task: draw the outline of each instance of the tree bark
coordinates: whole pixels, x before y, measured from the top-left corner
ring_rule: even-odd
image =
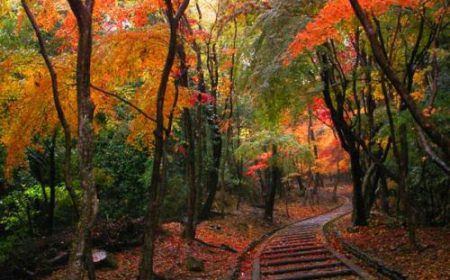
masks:
[[[401,210],[406,217],[406,221],[408,232],[408,237],[410,245],[415,248],[417,247],[417,242],[416,237],[414,216],[412,204],[412,193],[408,190],[407,185],[408,172],[409,158],[408,148],[407,133],[406,124],[402,124],[399,128],[400,138],[400,146],[401,152],[400,156],[401,160],[400,173],[400,182],[399,189],[401,201]]]
[[[196,207],[197,189],[195,169],[195,150],[193,134],[192,126],[192,122],[191,115],[189,109],[185,108],[183,111],[183,117],[185,136],[186,140],[188,144],[187,154],[186,174],[187,180],[189,187],[188,206],[187,215],[187,220],[184,235],[187,239],[191,240],[195,239],[195,217]]]
[[[351,165],[351,171],[353,183],[353,196],[352,200],[353,208],[352,217],[352,221],[354,225],[364,226],[367,225],[367,218],[365,209],[364,200],[362,189],[362,181],[364,174],[360,161],[359,154],[354,152],[350,153]]]
[[[280,185],[281,181],[281,172],[278,166],[277,167],[275,163],[272,163],[271,176],[271,180],[270,180],[268,193],[265,199],[265,206],[264,219],[269,222],[273,222],[273,213],[275,201],[275,198],[276,192]],[[276,158],[277,156],[277,149],[276,145],[272,145],[272,159]]]
[[[49,175],[50,199],[49,201],[47,227],[49,233],[52,234],[54,225],[54,215],[56,199],[56,153],[56,138],[57,132],[55,131],[52,137],[51,142],[49,148]]]
[[[381,170],[380,172],[380,179],[379,183],[381,199],[381,208],[384,213],[388,215],[390,214],[389,203],[389,191],[387,185],[386,177],[384,173]]]
[[[95,272],[92,264],[91,243],[91,233],[96,217],[98,209],[98,201],[93,172],[93,129],[92,125],[94,113],[94,106],[91,98],[90,85],[91,56],[92,52],[92,13],[94,4],[94,0],[87,0],[85,3],[80,0],[68,0],[71,9],[76,18],[78,27],[79,35],[77,55],[76,80],[77,90],[78,126],[79,139],[78,142],[78,148],[80,168],[80,185],[82,192],[81,210],[80,216],[72,246],[72,250],[69,261],[69,267],[67,279],[72,280],[82,280],[87,270],[89,279],[95,279]]]
[[[331,117],[342,146],[350,156],[351,170],[353,185],[353,200],[352,198],[353,210],[352,221],[354,225],[367,225],[367,218],[365,213],[363,193],[362,192],[362,180],[364,173],[360,160],[359,143],[344,118],[344,97],[341,93],[335,92],[336,98],[336,108],[331,97],[331,91],[330,84],[332,84],[332,70],[330,66],[329,60],[326,54],[319,55],[322,63],[321,79],[324,85],[323,92],[324,100],[331,114]]]
[[[219,172],[221,159],[222,149],[222,141],[221,134],[219,130],[217,122],[217,118],[216,117],[213,125],[212,123],[212,131],[211,135],[213,155],[213,165],[209,168],[207,178],[207,183],[208,195],[199,217],[201,219],[205,219],[209,218],[212,207],[217,191],[218,184],[219,180]]]

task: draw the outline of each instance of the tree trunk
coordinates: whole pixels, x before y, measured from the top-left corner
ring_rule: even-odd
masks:
[[[312,145],[314,158],[317,162],[318,158],[318,148],[316,142],[315,144],[316,139],[313,127],[313,123],[312,119],[313,113],[311,107],[308,107],[308,145]],[[323,188],[323,183],[320,172],[313,172],[310,167],[310,174],[312,179],[314,191],[314,195],[317,199],[318,197],[318,190],[321,185]]]
[[[217,116],[213,124],[210,124],[212,131],[211,135],[213,155],[213,165],[209,168],[207,178],[207,183],[208,195],[199,217],[201,219],[206,219],[210,216],[210,212],[216,195],[219,179],[219,172],[221,159],[222,149],[222,141],[221,136],[217,122]]]
[[[170,28],[169,47],[157,94],[156,105],[156,128],[154,132],[155,138],[155,142],[152,171],[149,189],[149,199],[147,213],[145,219],[144,238],[144,242],[142,250],[142,256],[139,267],[139,280],[151,280],[155,279],[155,275],[153,271],[153,261],[156,230],[159,213],[158,196],[158,190],[160,186],[161,172],[161,166],[164,150],[165,143],[164,138],[164,116],[163,112],[164,106],[165,96],[171,70],[175,60],[177,45],[177,32],[180,19],[189,4],[189,0],[183,0],[175,14],[173,8],[171,0],[165,0],[166,12]]]
[[[191,115],[189,109],[185,108],[183,111],[183,118],[185,135],[186,141],[188,144],[187,154],[186,174],[187,180],[189,187],[188,206],[187,215],[187,221],[183,236],[192,241],[195,237],[195,219],[197,191],[195,168],[195,150],[193,134],[192,126],[192,122]]]
[[[417,247],[417,242],[416,238],[414,216],[413,209],[411,203],[411,195],[407,188],[408,168],[409,163],[407,135],[407,131],[406,124],[401,124],[399,128],[400,154],[400,159],[401,163],[400,170],[400,180],[399,191],[401,212],[406,216],[406,221],[408,232],[408,236],[410,244],[413,248]]]
[[[381,208],[384,213],[388,215],[390,214],[389,206],[389,202],[388,200],[389,196],[389,192],[387,186],[386,177],[382,171],[381,170],[379,184],[380,192]]]
[[[82,192],[81,210],[80,216],[72,246],[72,250],[69,261],[69,267],[67,279],[72,280],[82,280],[87,269],[89,279],[95,279],[95,275],[92,263],[91,246],[91,232],[94,224],[98,209],[98,202],[93,173],[93,129],[92,125],[94,112],[94,106],[91,99],[90,84],[91,55],[92,51],[92,13],[94,2],[89,0],[84,3],[80,0],[68,0],[72,11],[77,19],[79,33],[76,76],[77,92],[78,122],[78,131],[79,135],[78,146],[80,169],[80,185]]]
[[[208,177],[206,185],[208,189],[208,196],[204,205],[202,211],[200,215],[200,219],[206,219],[209,217],[214,200],[217,190],[217,186],[219,182],[219,177],[220,161],[222,153],[222,138],[219,129],[218,124],[214,123],[213,125],[211,138],[212,142],[213,158],[213,164],[208,171]]]
[[[208,195],[204,205],[200,213],[200,219],[208,219],[217,191],[219,180],[219,171],[221,163],[222,151],[222,136],[219,127],[219,122],[217,114],[217,104],[215,101],[211,108],[206,108],[207,117],[211,132],[211,136],[213,163],[208,169],[206,187],[208,191]],[[219,65],[218,64],[216,49],[213,44],[212,50],[208,45],[207,52],[207,66],[210,78],[210,87],[212,96],[217,100],[217,88],[219,79],[218,72]],[[197,52],[197,59],[201,64],[201,54]],[[201,65],[196,68],[202,69]],[[225,159],[224,161],[223,168],[225,168]],[[203,71],[201,77],[203,81]],[[205,90],[205,85],[201,87]]]
[[[342,146],[350,156],[351,170],[353,185],[353,200],[352,198],[353,208],[352,219],[353,225],[367,225],[367,218],[365,214],[363,193],[362,192],[362,181],[364,174],[360,160],[360,156],[359,145],[354,134],[350,126],[346,123],[344,115],[344,104],[345,100],[343,94],[335,90],[336,107],[331,97],[331,89],[330,85],[333,85],[333,74],[329,59],[326,54],[319,54],[323,68],[321,72],[321,78],[324,85],[323,94],[325,103],[330,111],[332,120],[339,138]]]
[[[305,194],[306,188],[304,184],[303,185],[303,180],[301,176],[299,175],[295,177],[297,182],[297,184],[299,188],[299,192],[300,196],[304,196]]]
[[[358,226],[363,226],[367,225],[367,218],[365,209],[364,204],[364,199],[362,189],[362,181],[364,174],[360,162],[359,155],[354,152],[350,153],[351,165],[351,171],[353,183],[353,192],[352,205],[353,203],[352,221],[353,225]]]
[[[55,131],[52,137],[51,142],[49,148],[50,163],[49,164],[49,175],[50,199],[49,201],[47,227],[49,234],[53,234],[54,218],[54,214],[56,198],[55,190],[56,186],[56,164],[55,159],[56,139],[56,135],[57,135],[56,131]]]
[[[338,185],[340,182],[340,176],[339,159],[336,163],[336,172],[334,185],[333,190],[333,202],[337,202],[338,200],[337,195],[337,191]]]
[[[265,202],[265,206],[264,219],[269,222],[273,222],[273,214],[275,199],[275,197],[277,189],[280,185],[281,177],[281,173],[279,167],[274,164],[273,164],[271,172],[271,180],[270,180],[268,193],[266,196]],[[277,156],[277,149],[276,145],[272,145],[272,159],[276,158]]]
[[[372,208],[373,204],[375,200],[377,187],[378,185],[379,178],[379,174],[380,172],[375,163],[372,163],[372,164],[366,172],[363,182],[364,198],[366,217],[370,217],[370,212]]]

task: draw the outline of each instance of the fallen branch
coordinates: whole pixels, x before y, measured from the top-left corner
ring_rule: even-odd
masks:
[[[220,249],[234,253],[238,253],[238,251],[225,244],[221,244],[220,246],[212,244],[207,243],[204,241],[197,238],[196,238],[193,240],[205,246],[214,248],[219,249]]]

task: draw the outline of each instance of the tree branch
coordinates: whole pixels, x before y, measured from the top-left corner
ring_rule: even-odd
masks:
[[[147,113],[137,106],[131,102],[117,94],[112,92],[110,92],[98,87],[91,84],[91,88],[100,92],[108,96],[110,96],[114,98],[119,100],[135,110],[147,119],[156,123],[156,119],[147,114]]]
[[[419,136],[418,139],[420,141],[418,141],[420,145],[423,150],[437,166],[443,170],[448,175],[450,175],[450,166],[437,155],[429,144],[427,140],[425,135],[422,130],[418,125],[416,125],[416,129]]]

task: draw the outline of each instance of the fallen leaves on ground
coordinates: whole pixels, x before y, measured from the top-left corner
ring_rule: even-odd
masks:
[[[315,206],[305,205],[297,200],[288,203],[289,217],[287,217],[285,203],[280,201],[276,206],[274,214],[274,223],[265,223],[262,218],[262,209],[252,207],[243,203],[239,210],[228,214],[224,218],[218,217],[205,221],[198,225],[196,238],[212,246],[206,245],[196,241],[188,242],[180,236],[183,229],[181,223],[171,223],[162,225],[163,233],[158,238],[155,251],[155,271],[168,279],[187,279],[194,280],[198,279],[219,280],[230,278],[234,268],[237,264],[240,253],[254,240],[274,229],[308,217],[314,216],[333,208],[336,204],[327,204]],[[97,271],[97,279],[101,280],[130,279],[135,279],[137,275],[141,252],[141,246],[114,254],[117,261],[118,269],[102,269]],[[187,269],[186,261],[189,255],[204,262],[205,271],[201,272],[192,272]],[[45,280],[54,280],[65,279],[65,268],[54,273]],[[244,260],[244,268],[242,275],[248,274],[249,260]],[[230,248],[238,252],[234,254]]]
[[[429,280],[450,279],[450,229],[442,227],[422,227],[418,228],[416,234],[420,249],[412,249],[409,245],[406,229],[402,227],[390,218],[380,215],[374,215],[371,219],[369,226],[356,228],[349,233],[347,229],[351,226],[349,215],[337,223],[338,228],[344,238],[366,252],[380,259],[388,266],[401,272],[410,279],[425,279]]]

